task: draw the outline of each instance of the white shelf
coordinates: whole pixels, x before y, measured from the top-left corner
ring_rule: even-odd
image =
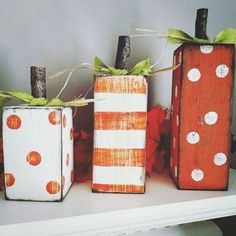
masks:
[[[1,235],[7,236],[8,235],[38,235],[42,236],[47,235],[104,235],[119,234],[149,230],[166,226],[198,221],[232,215],[236,215],[236,171],[231,169],[230,176],[230,183],[228,191],[195,191],[177,190],[175,186],[168,175],[157,175],[147,179],[146,194],[110,194],[92,193],[90,187],[90,183],[80,184],[75,183],[64,200],[63,202],[46,203],[40,202],[31,202],[5,201],[2,192],[0,196],[0,229]]]

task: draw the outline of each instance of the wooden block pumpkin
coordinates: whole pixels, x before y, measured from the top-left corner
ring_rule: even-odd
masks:
[[[230,146],[232,111],[232,93],[234,73],[234,45],[226,44],[202,44],[186,43],[179,47],[174,53],[174,65],[181,64],[173,73],[172,94],[172,119],[171,124],[172,128],[171,143],[171,172],[175,182],[180,189],[226,190],[228,185],[229,163]]]
[[[133,193],[143,193],[145,188],[145,142],[146,136],[147,104],[147,84],[144,76],[109,76],[105,77],[97,77],[95,83],[95,91],[94,96],[97,101],[95,102],[94,133],[93,171],[92,189],[96,192],[110,192]]]
[[[7,200],[53,201],[62,201],[66,195],[73,181],[73,148],[72,109],[63,107],[40,107],[21,105],[23,106],[13,106],[5,107],[3,111],[3,141],[4,163],[5,194]]]

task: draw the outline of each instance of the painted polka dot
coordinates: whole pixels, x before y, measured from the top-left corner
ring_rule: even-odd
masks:
[[[40,153],[39,153],[36,151],[33,151],[29,152],[26,158],[27,161],[30,165],[35,166],[39,165],[41,161],[41,157]]]
[[[176,84],[175,89],[175,98],[179,97],[178,96],[178,88]]]
[[[200,51],[204,54],[209,54],[213,51],[214,47],[211,45],[204,45],[200,46]]]
[[[195,131],[191,131],[193,132],[189,132],[187,135],[187,142],[191,144],[195,144],[199,142],[200,141],[200,137],[198,133]]]
[[[15,178],[13,174],[11,173],[5,173],[4,175],[5,185],[6,187],[10,187],[14,185],[15,182]]]
[[[65,113],[63,116],[63,128],[67,127],[66,126],[67,121]]]
[[[7,126],[8,128],[13,129],[19,129],[21,125],[21,120],[19,116],[15,115],[11,115],[7,117],[7,122],[6,120]]]
[[[201,181],[204,177],[204,172],[200,169],[195,169],[191,172],[191,176],[193,180],[197,182]]]
[[[180,64],[182,61],[182,52],[180,50],[179,54],[179,58],[178,63]]]
[[[67,152],[66,159],[66,165],[68,166],[69,165],[69,161],[70,157],[68,153]]]
[[[60,184],[56,181],[49,181],[46,186],[46,189],[49,194],[55,194],[59,192],[60,190]]]
[[[219,65],[218,65],[216,69],[216,74],[218,78],[222,78],[226,77],[229,72],[229,69],[227,65],[223,64]]]
[[[179,126],[179,115],[177,113],[176,118],[176,125]]]
[[[53,111],[49,113],[48,118],[49,122],[53,125],[55,125],[60,124],[61,120],[60,122],[60,117],[59,112],[55,111]]]
[[[174,167],[175,176],[177,179],[178,171],[177,166]]]
[[[200,69],[195,68],[191,68],[193,69],[190,69],[187,75],[188,79],[192,82],[196,82],[201,78],[201,74],[199,70]]]
[[[174,136],[173,138],[173,146],[174,150],[176,146],[176,140]]]
[[[214,157],[214,164],[218,166],[224,165],[227,161],[227,156],[223,153],[217,153]]]
[[[71,127],[70,132],[70,140],[73,140],[74,132],[73,134],[73,129]]]
[[[73,183],[74,179],[74,170],[72,168],[70,178],[71,179],[71,183]]]
[[[207,113],[206,113],[204,117],[204,120],[206,124],[211,125],[215,124],[217,122],[218,118],[218,114],[216,112],[212,111]]]

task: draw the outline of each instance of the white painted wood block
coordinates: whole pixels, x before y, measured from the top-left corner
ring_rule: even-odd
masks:
[[[73,136],[72,113],[71,108],[55,107],[12,106],[3,108],[3,141],[4,163],[5,191],[6,199],[11,200],[53,201],[62,201],[71,186],[73,179]]]

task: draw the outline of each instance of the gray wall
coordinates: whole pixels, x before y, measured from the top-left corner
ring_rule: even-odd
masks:
[[[135,33],[134,28],[142,28],[153,29],[163,33],[170,27],[180,28],[193,35],[196,11],[197,8],[205,7],[209,8],[208,25],[208,35],[211,37],[224,28],[236,26],[236,5],[234,0],[168,0],[61,0],[0,0],[0,89],[14,89],[30,91],[29,70],[30,65],[46,65],[48,76],[62,69],[75,66],[82,62],[92,62],[95,55],[99,56],[108,64],[114,64],[118,35]],[[154,62],[164,55],[158,67],[165,67],[172,64],[172,54],[176,46],[166,45],[166,41],[155,38],[133,38],[132,43],[132,53],[129,63],[131,65],[148,56]],[[171,72],[165,72],[150,80],[150,106],[160,103],[165,106],[170,106],[171,86]],[[72,99],[85,91],[92,85],[93,75],[89,70],[81,70],[74,74],[70,83],[61,98]],[[55,96],[63,85],[64,76],[56,80],[48,81],[48,96]],[[91,108],[80,110],[86,119],[91,120]],[[234,102],[234,131],[236,134],[236,102]]]

